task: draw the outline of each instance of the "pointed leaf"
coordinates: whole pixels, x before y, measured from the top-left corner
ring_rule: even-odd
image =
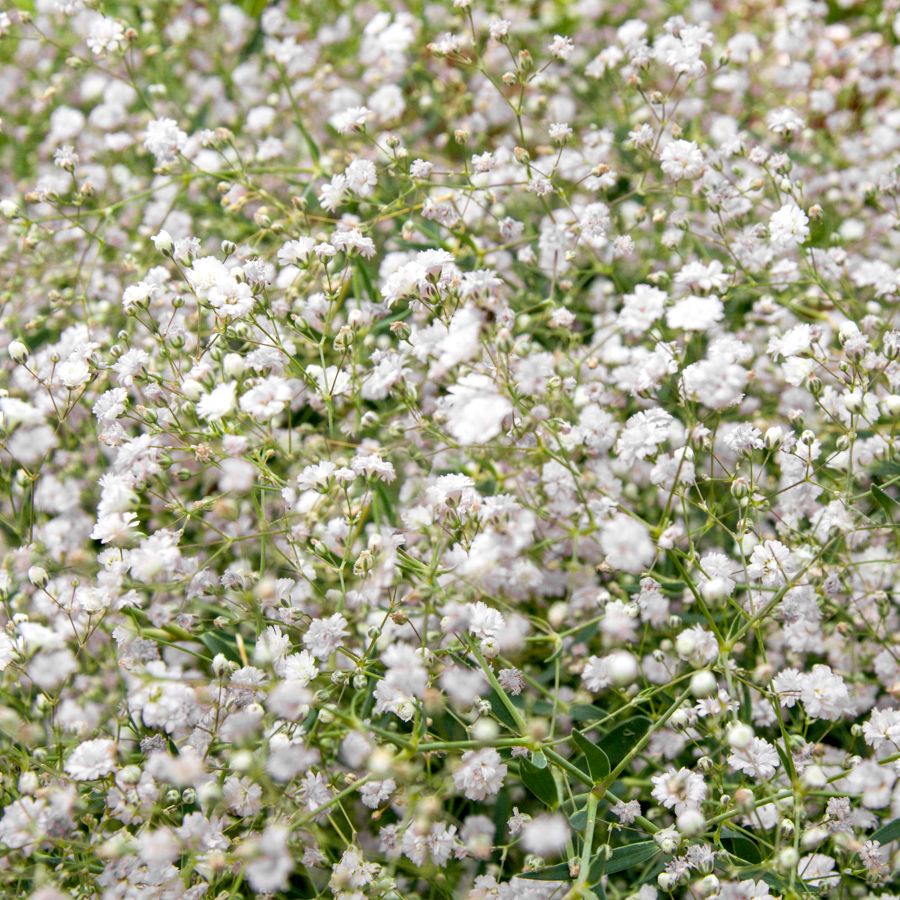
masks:
[[[568,863],[561,863],[534,871],[521,873],[518,877],[525,879],[548,881],[567,881],[571,879]]]
[[[614,849],[611,856],[607,859],[598,855],[592,863],[590,873],[590,882],[597,880],[604,874],[614,874],[636,866],[654,857],[660,850],[656,842],[652,841],[641,841]]]
[[[609,761],[611,768],[615,768],[634,746],[639,739],[643,737],[650,728],[652,724],[649,718],[642,716],[637,716],[622,723],[611,730],[599,741],[599,746],[605,753]]]
[[[893,841],[900,839],[900,818],[896,818],[874,832],[871,836],[870,840],[877,841],[882,845],[887,844]]]
[[[539,768],[523,758],[519,763],[519,769],[522,780],[528,790],[543,803],[550,808],[555,808],[558,802],[558,795],[555,780],[549,768]]]
[[[873,484],[871,488],[871,493],[873,497],[885,514],[889,522],[893,522],[897,511],[898,503],[880,487]]]
[[[588,771],[595,782],[600,781],[610,773],[611,768],[609,759],[604,751],[580,732],[575,731],[571,734],[573,742],[577,748],[584,756],[587,762]]]

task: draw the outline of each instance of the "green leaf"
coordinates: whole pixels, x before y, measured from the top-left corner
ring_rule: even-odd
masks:
[[[558,864],[529,872],[523,873],[517,877],[528,879],[546,881],[567,881],[571,879],[568,863],[560,863]]]
[[[496,718],[513,730],[517,730],[517,724],[496,691],[492,689],[488,697],[492,712]]]
[[[722,838],[722,844],[723,848],[732,855],[743,861],[755,864],[762,862],[763,857],[757,845],[751,840],[742,836],[730,838]]]
[[[614,874],[636,866],[654,857],[660,850],[656,842],[651,840],[638,842],[614,849],[609,859],[598,855],[591,864],[589,879],[590,884],[596,881],[604,874]]]
[[[814,894],[818,892],[805,882],[801,880],[797,880],[792,886],[788,881],[773,873],[761,869],[759,870],[744,870],[743,875],[750,877],[756,877],[762,880],[781,894],[787,895],[792,889],[795,893],[804,894]]]
[[[582,831],[586,827],[587,821],[587,812],[586,807],[581,807],[572,814],[569,819],[570,824],[573,830],[578,831]]]
[[[555,808],[559,802],[555,780],[549,768],[539,768],[527,760],[521,759],[519,763],[519,769],[522,780],[528,790],[543,803],[551,809]]]
[[[622,723],[607,733],[599,742],[599,747],[607,756],[611,769],[616,767],[625,757],[638,741],[652,726],[651,720],[643,716],[636,716]]]
[[[229,660],[233,662],[242,663],[236,642],[230,634],[221,630],[205,631],[199,638],[199,639],[213,655],[221,653]]]
[[[573,721],[585,721],[601,719],[606,715],[605,711],[596,706],[584,704],[574,704],[569,711],[569,715]]]
[[[882,488],[877,485],[873,484],[871,488],[871,494],[886,516],[889,522],[893,522],[896,511],[895,507],[900,504],[886,493]]]
[[[571,734],[573,742],[577,748],[584,756],[587,762],[588,771],[595,782],[600,781],[610,773],[611,768],[609,759],[604,751],[580,732],[575,731]]]
[[[900,839],[900,818],[897,818],[878,829],[872,834],[870,839],[878,842],[883,845],[891,842]]]
[[[649,860],[659,852],[659,848],[655,841],[642,841],[614,849],[609,858],[597,854],[591,864],[589,874],[589,883],[596,883],[603,874],[614,874],[631,868]],[[556,881],[554,880],[571,881],[568,863],[561,863],[532,872],[524,873],[519,877],[537,880]]]

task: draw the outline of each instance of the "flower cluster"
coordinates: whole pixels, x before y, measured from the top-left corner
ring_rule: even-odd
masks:
[[[658,898],[893,897],[900,888],[900,463],[897,428],[900,411],[900,12],[896,3],[647,3],[340,0],[336,3],[37,0],[0,13],[0,369],[0,879],[4,896],[121,898],[332,897],[338,900]]]

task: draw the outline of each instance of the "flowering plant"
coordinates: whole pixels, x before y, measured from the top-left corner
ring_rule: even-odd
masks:
[[[6,349],[0,410],[0,878],[5,896],[131,898],[576,898],[892,896],[900,861],[900,704],[897,421],[900,404],[897,3],[647,3],[340,0],[332,3],[22,0],[1,15],[0,342]]]

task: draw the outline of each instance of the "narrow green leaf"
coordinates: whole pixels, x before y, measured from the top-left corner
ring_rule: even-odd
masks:
[[[605,711],[596,706],[584,704],[574,704],[569,711],[569,715],[573,721],[587,721],[601,719],[606,715]]]
[[[488,696],[488,700],[491,706],[491,709],[496,718],[515,731],[517,726],[515,721],[495,690],[492,689]]]
[[[900,839],[900,818],[896,818],[880,828],[872,834],[870,839],[878,842],[883,845],[891,842]]]
[[[567,881],[571,879],[568,863],[560,863],[552,866],[529,872],[523,873],[517,877],[527,879],[545,881]]]
[[[587,762],[588,771],[596,783],[609,774],[611,770],[610,761],[605,752],[580,732],[575,731],[571,734],[573,742],[577,748],[584,756]]]
[[[604,874],[614,874],[636,866],[654,857],[660,850],[656,842],[651,840],[638,842],[613,849],[611,856],[607,859],[598,855],[592,863],[589,879],[591,883],[597,880]]]
[[[758,847],[754,842],[743,836],[731,838],[722,838],[722,847],[732,855],[740,859],[750,863],[757,864],[762,861],[763,856]]]
[[[526,788],[545,805],[552,809],[556,807],[558,802],[556,783],[549,768],[539,768],[523,758],[519,763],[519,771]]]
[[[599,742],[599,747],[603,750],[607,757],[611,768],[615,768],[625,757],[638,741],[652,726],[651,720],[643,716],[638,716],[625,721],[608,732]]]
[[[241,663],[241,659],[237,647],[236,641],[224,631],[212,630],[199,635],[199,639],[210,652],[215,655],[220,653],[233,662]]]
[[[873,484],[871,488],[871,494],[886,516],[889,522],[893,522],[896,512],[896,506],[900,505],[881,488],[877,485]]]

